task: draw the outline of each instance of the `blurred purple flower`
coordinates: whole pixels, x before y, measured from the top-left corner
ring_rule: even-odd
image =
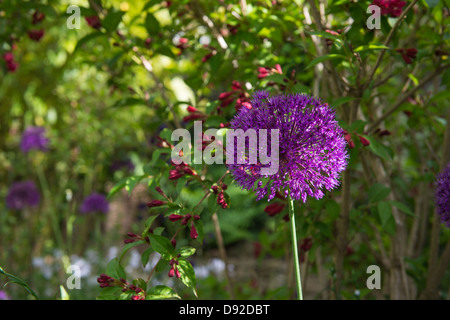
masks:
[[[45,128],[41,127],[28,127],[23,133],[20,147],[23,152],[26,153],[33,149],[37,149],[43,151],[48,151],[48,146],[49,140],[45,136]]]
[[[109,204],[105,196],[101,194],[97,193],[93,193],[91,194],[85,198],[81,206],[81,211],[83,214],[100,212],[105,214],[108,212],[109,208]]]
[[[117,160],[113,161],[110,167],[111,171],[114,172],[119,170],[124,169],[129,172],[133,171],[135,167],[135,166],[131,160],[129,159],[125,159],[127,160]]]
[[[40,201],[40,194],[35,184],[31,181],[26,181],[22,182],[17,182],[12,184],[7,195],[6,199],[6,203],[9,208],[15,210],[20,210],[27,206],[32,207],[39,205]]]
[[[437,178],[435,192],[435,202],[437,213],[440,217],[440,221],[447,227],[450,228],[450,163],[448,163],[446,168],[442,172],[438,174],[436,178]]]
[[[320,200],[324,194],[322,189],[330,190],[338,186],[340,173],[346,168],[348,156],[343,130],[335,119],[335,111],[326,104],[315,98],[304,94],[284,95],[269,97],[269,92],[259,91],[254,94],[249,108],[241,108],[231,122],[230,128],[243,130],[254,129],[259,137],[259,129],[266,129],[268,133],[272,129],[279,129],[279,171],[272,175],[260,175],[261,164],[250,164],[247,156],[245,164],[227,164],[238,184],[244,189],[256,191],[258,201],[269,193],[268,200],[272,200],[278,192],[285,192],[281,196],[287,197],[289,190],[291,198],[305,202],[308,195]],[[268,145],[270,145],[270,132],[267,138]],[[234,155],[236,160],[238,150],[234,150]],[[253,150],[257,155],[259,160],[259,151]],[[267,185],[262,185],[265,180]]]
[[[1,290],[0,291],[0,300],[11,300],[11,299],[7,293],[5,291]]]

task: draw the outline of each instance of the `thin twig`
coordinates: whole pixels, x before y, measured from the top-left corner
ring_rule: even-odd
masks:
[[[383,45],[387,47],[390,42],[391,41],[396,30],[409,11],[419,0],[415,0],[409,4],[402,12],[395,24],[390,31]],[[364,90],[368,88],[375,74],[375,73],[379,66],[386,50],[387,49],[382,49],[376,61],[374,68],[373,68],[367,81],[363,87]]]

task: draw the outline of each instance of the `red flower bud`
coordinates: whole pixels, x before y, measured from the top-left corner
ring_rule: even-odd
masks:
[[[305,252],[310,250],[312,246],[312,239],[310,238],[305,238],[302,241],[301,245],[300,243],[300,249]]]
[[[194,107],[190,105],[187,107],[187,111],[190,113],[197,112],[198,110]]]
[[[235,79],[232,83],[232,90],[241,90],[242,88],[241,84],[237,81]]]
[[[35,11],[32,16],[32,23],[33,25],[37,24],[42,21],[45,17],[45,14],[41,12]]]
[[[197,239],[198,237],[198,233],[196,229],[193,221],[191,222],[190,237],[193,239]]]
[[[169,215],[168,219],[173,222],[177,221],[184,218],[186,216],[174,214],[170,214],[172,215]]]
[[[36,41],[40,41],[44,34],[44,29],[40,29],[40,30],[33,29],[28,31],[28,37],[33,40]]]
[[[168,276],[170,277],[174,277],[175,273],[175,269],[173,266],[169,271]]]
[[[93,28],[98,29],[101,27],[101,23],[98,16],[87,16],[89,17],[85,17],[85,19],[89,26]]]
[[[189,115],[184,117],[183,120],[183,121],[187,122],[188,121],[194,120],[201,119],[206,117],[206,115],[202,114],[193,113]]]
[[[284,209],[285,205],[284,203],[283,203],[278,202],[271,204],[267,206],[264,210],[264,212],[268,213],[269,216],[274,216],[279,213]]]
[[[364,147],[365,146],[369,146],[370,144],[370,142],[364,137],[360,135],[358,135],[358,136],[360,140]]]
[[[227,99],[229,97],[233,94],[235,93],[233,92],[224,92],[220,94],[219,95],[218,99],[221,100]]]
[[[149,207],[149,208],[161,206],[167,204],[167,201],[164,201],[155,199],[147,203],[147,207]]]

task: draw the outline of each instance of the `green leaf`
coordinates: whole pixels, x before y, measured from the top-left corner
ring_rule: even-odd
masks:
[[[293,86],[293,91],[296,93],[305,93],[310,94],[311,92],[310,88],[300,83],[298,83]]]
[[[120,107],[130,106],[139,105],[146,105],[146,104],[145,100],[137,98],[129,97],[125,98],[122,98],[116,101],[112,106],[113,108]]]
[[[386,198],[390,192],[391,190],[390,188],[385,186],[381,184],[375,183],[377,184],[372,185],[368,192],[369,199],[369,203],[375,203],[380,201]]]
[[[395,220],[393,216],[391,206],[388,202],[383,201],[379,203],[378,204],[377,208],[382,228],[387,232],[392,235],[395,233]]]
[[[60,285],[60,292],[61,300],[70,300],[70,296],[65,289],[63,285]]]
[[[192,247],[181,247],[177,252],[182,258],[186,258],[193,255],[195,253],[196,249]]]
[[[196,286],[196,281],[195,272],[192,266],[187,260],[183,259],[178,259],[178,266],[177,266],[180,273],[180,280],[188,287],[192,289],[196,297],[197,297]]]
[[[195,220],[194,223],[194,225],[197,231],[198,235],[197,239],[196,240],[201,243],[203,242],[204,237],[203,222],[200,220]]]
[[[142,234],[143,239],[144,238],[149,235],[149,231],[154,221],[158,216],[160,214],[155,214],[157,215],[152,215],[146,219],[148,220],[145,221],[144,228],[145,228]]]
[[[126,274],[124,268],[121,266],[119,261],[117,257],[115,258],[114,258],[107,264],[106,273],[107,275],[117,279],[123,278],[124,279],[126,278]]]
[[[382,45],[368,44],[370,45],[366,45],[360,46],[353,50],[355,52],[359,52],[371,50],[377,50],[386,49],[390,49],[389,47]]]
[[[265,80],[266,80],[274,82],[280,84],[284,84],[285,86],[287,82],[285,82],[286,76],[285,76],[281,74],[275,73],[276,74],[272,74],[262,79]]]
[[[171,288],[167,286],[163,285],[157,285],[157,286],[150,288],[147,294],[146,298],[150,300],[170,299],[173,298],[181,299],[179,295]]]
[[[371,152],[388,161],[393,159],[393,152],[391,149],[380,143],[374,138],[363,134],[360,135],[364,137],[371,143],[368,147]]]
[[[109,199],[122,189],[125,187],[126,183],[128,178],[124,178],[118,182],[112,187],[107,196],[108,200]]]
[[[345,59],[346,57],[342,55],[338,54],[328,54],[314,59],[306,66],[305,70],[308,69],[317,64],[327,60],[338,59]]]
[[[28,285],[25,281],[18,277],[8,273],[0,266],[0,274],[2,274],[8,278],[14,279],[12,280],[14,281],[10,281],[4,284],[5,287],[8,283],[13,283],[17,284],[21,286],[28,292],[37,300],[39,300],[38,296],[37,295]]]
[[[152,154],[152,160],[150,164],[152,166],[154,166],[155,165],[157,161],[161,159],[161,155],[164,154],[170,154],[171,152],[171,150],[167,149],[156,149]]]
[[[340,37],[332,34],[328,32],[324,31],[304,31],[309,34],[314,35],[328,39],[335,41],[340,43],[342,41]]]
[[[108,13],[108,15],[102,20],[102,25],[108,32],[115,31],[117,28],[122,19],[123,14],[125,13],[121,11],[112,11]]]
[[[148,264],[149,260],[149,258],[152,252],[154,252],[153,248],[149,247],[151,248],[147,248],[142,254],[141,257],[141,261],[144,268]]]
[[[95,299],[100,300],[118,300],[119,296],[119,293],[121,293],[121,288],[116,286],[112,287],[106,287],[101,289],[101,291],[100,295]]]
[[[160,25],[158,21],[154,16],[153,14],[149,13],[147,13],[145,20],[145,28],[146,28],[149,35],[150,36],[156,36],[158,33],[160,29]]]
[[[166,260],[169,260],[176,256],[175,250],[170,240],[165,237],[162,236],[149,233],[148,236],[153,249],[160,254],[161,254],[162,258]]]
[[[133,190],[136,186],[145,176],[141,175],[142,176],[132,176],[127,178],[125,185],[125,188],[128,192],[130,196]]]
[[[83,45],[88,42],[94,39],[102,36],[106,36],[106,34],[101,32],[94,32],[85,36],[79,40],[78,41],[75,48],[73,52],[74,53]]]
[[[361,133],[364,131],[364,128],[366,124],[366,121],[360,120],[355,120],[351,125],[349,129],[350,132],[354,132]]]
[[[121,262],[124,256],[130,249],[134,247],[145,243],[146,242],[142,240],[138,240],[138,241],[130,243],[125,244],[122,250],[121,254],[119,258],[119,262]]]
[[[341,105],[351,101],[355,99],[352,97],[341,97],[332,101],[331,106],[336,107],[340,106]]]
[[[397,201],[390,201],[390,205],[391,204],[406,214],[411,216],[415,216],[414,212],[406,205],[401,202]]]
[[[390,204],[388,202],[382,201],[383,202],[379,202],[377,207],[380,220],[382,227],[384,227],[389,218],[392,216],[392,212]]]
[[[340,205],[336,201],[332,200],[325,202],[325,209],[328,217],[333,220],[338,218],[339,217],[340,209]]]
[[[136,279],[134,279],[133,282],[134,285],[144,290],[145,292],[147,289],[147,283],[144,279],[140,278]]]
[[[171,142],[172,133],[173,131],[167,128],[165,128],[160,132],[159,136],[164,139],[168,141],[169,142]]]

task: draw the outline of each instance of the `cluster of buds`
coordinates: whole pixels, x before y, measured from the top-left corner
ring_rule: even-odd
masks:
[[[410,64],[412,63],[412,59],[415,59],[418,51],[414,48],[409,48],[405,49],[396,49],[395,51],[400,53],[402,57],[406,64]]]
[[[132,291],[136,293],[139,297],[136,297],[134,294],[131,299],[134,300],[144,300],[145,298],[145,293],[143,289],[132,284],[129,284],[126,280],[122,278],[118,280],[105,274],[101,274],[97,279],[97,283],[98,282],[101,288],[117,286],[122,287],[122,292]]]
[[[272,74],[282,74],[282,70],[280,65],[278,64],[276,64],[274,68],[263,67],[259,67],[258,70],[258,79],[261,79],[266,77]]]
[[[195,227],[194,220],[197,221],[200,219],[200,215],[194,215],[188,214],[184,215],[172,214],[167,218],[172,222],[175,222],[181,220],[181,224],[184,225],[188,225],[186,224],[190,223],[190,237],[194,240],[198,238],[198,232]]]
[[[10,72],[15,72],[18,66],[18,63],[14,61],[14,56],[12,52],[6,52],[3,56],[4,61],[5,59],[7,70]]]
[[[40,41],[40,40],[44,35],[45,32],[44,29],[32,29],[27,32],[29,38],[35,41]],[[40,23],[44,20],[45,16],[45,14],[37,11],[35,11],[32,16],[32,24],[35,25],[39,24]]]
[[[226,202],[225,195],[224,191],[227,189],[227,185],[223,183],[219,186],[217,185],[213,185],[211,188],[213,193],[216,194],[217,194],[217,203],[223,208],[221,209],[225,209],[229,206],[228,205]]]
[[[124,242],[126,244],[133,243],[137,241],[142,240],[146,241],[148,243],[150,242],[148,237],[143,238],[142,236],[134,234],[135,233],[128,232],[127,235],[130,238],[125,239]]]
[[[276,202],[267,206],[264,210],[268,215],[270,217],[272,217],[282,212],[285,207],[285,204],[280,202]]]
[[[177,260],[173,259],[171,259],[169,263],[171,267],[168,274],[169,277],[172,277],[177,276],[175,277],[180,278],[181,276],[179,271],[177,267],[179,263],[178,262]]]
[[[172,166],[173,164],[175,167],[175,169],[170,170],[169,173],[169,180],[176,180],[187,174],[187,175],[191,175],[196,176],[197,174],[189,165],[183,162],[181,164],[177,165],[172,162]]]
[[[101,22],[98,16],[96,15],[92,15],[94,16],[89,16],[85,17],[85,19],[89,26],[95,29],[100,29],[101,25]]]
[[[243,88],[241,84],[237,81],[233,81],[232,84],[231,91],[221,93],[218,98],[221,102],[218,108],[220,111],[220,108],[224,108],[228,106],[236,99],[235,108],[237,112],[242,106],[246,106],[248,107],[250,100],[249,101],[250,96],[249,95]],[[244,103],[248,103],[248,105],[244,105]]]
[[[183,119],[184,122],[195,120],[202,119],[203,122],[206,117],[208,117],[204,114],[203,114],[194,107],[190,105],[187,108],[188,113],[189,111],[189,115],[185,116]]]
[[[402,9],[407,3],[406,1],[398,0],[373,0],[372,4],[370,5],[375,5],[381,8],[381,14],[384,15],[388,15],[392,17],[398,17],[402,14]]]
[[[351,137],[351,134],[345,130],[344,131],[345,136],[344,137],[350,149],[353,149],[355,146],[355,144]],[[361,135],[357,134],[359,133],[353,133],[356,134],[360,141],[365,147],[370,145],[370,142],[366,138]]]

